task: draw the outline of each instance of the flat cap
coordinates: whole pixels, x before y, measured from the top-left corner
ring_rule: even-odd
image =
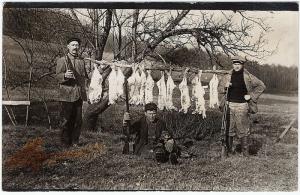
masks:
[[[243,64],[247,61],[246,60],[244,57],[238,56],[233,56],[231,59],[233,63],[238,62],[242,64]]]
[[[80,45],[81,44],[81,40],[79,38],[75,37],[71,37],[67,39],[67,44],[68,44],[73,41],[77,41]]]
[[[145,112],[149,110],[150,111],[157,111],[157,105],[156,104],[151,102],[152,103],[147,103],[145,106]]]

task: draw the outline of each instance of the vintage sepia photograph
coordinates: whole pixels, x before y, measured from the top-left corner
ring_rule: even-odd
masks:
[[[2,7],[2,158],[2,192],[21,191],[165,191],[228,192],[298,192],[298,75],[299,53],[299,2],[223,2],[188,1],[134,2],[60,2],[3,2]]]

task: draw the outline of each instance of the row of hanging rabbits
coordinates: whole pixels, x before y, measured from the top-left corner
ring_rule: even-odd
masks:
[[[158,109],[163,110],[178,111],[187,113],[191,106],[191,102],[195,101],[195,108],[192,114],[201,114],[204,119],[206,116],[206,112],[204,94],[205,96],[205,90],[201,82],[202,71],[200,69],[191,81],[192,86],[191,95],[189,89],[187,75],[189,69],[188,68],[184,71],[182,80],[178,87],[180,91],[181,106],[180,110],[176,108],[173,103],[173,90],[177,87],[172,77],[172,71],[166,71],[167,80],[165,77],[165,72],[161,70],[161,77],[156,83],[151,76],[151,70],[145,70],[144,64],[140,65],[134,64],[132,67],[132,75],[127,79],[129,94],[129,103],[132,105],[143,105],[154,101],[153,88],[154,90],[155,84],[158,88],[158,96],[157,101]],[[109,104],[113,104],[117,103],[118,99],[124,95],[124,85],[125,77],[120,66],[113,66],[110,74],[108,78],[109,88],[108,96],[109,98]],[[89,99],[91,103],[95,103],[101,101],[102,89],[102,77],[96,67],[91,78],[91,83],[89,89]],[[219,106],[217,87],[219,82],[217,75],[215,73],[209,83],[209,107]]]

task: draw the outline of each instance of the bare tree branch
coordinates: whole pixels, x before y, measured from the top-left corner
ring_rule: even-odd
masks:
[[[95,47],[91,40],[89,38],[88,34],[85,29],[83,25],[81,23],[76,13],[73,8],[70,8],[71,13],[72,15],[80,26],[85,37],[90,44],[91,48],[92,46],[94,50],[95,48]]]

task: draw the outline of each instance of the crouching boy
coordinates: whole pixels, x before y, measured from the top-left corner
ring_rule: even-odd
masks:
[[[174,138],[173,140],[172,132],[166,128],[165,122],[157,117],[157,105],[154,103],[149,103],[145,105],[145,111],[143,116],[131,125],[130,130],[130,134],[135,134],[133,149],[133,153],[136,155],[148,156],[150,155],[154,157],[158,163],[164,163],[169,161],[173,164],[179,164],[177,159],[180,153],[179,149],[176,145]],[[130,121],[130,117],[129,113],[124,113],[123,125],[126,125],[126,121]]]

